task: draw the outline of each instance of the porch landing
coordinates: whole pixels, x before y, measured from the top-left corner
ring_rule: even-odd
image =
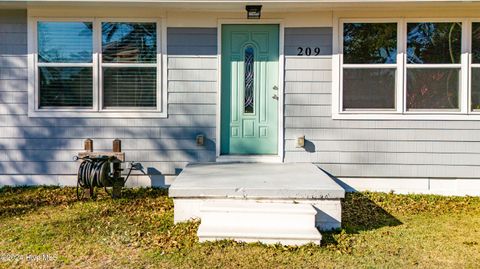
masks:
[[[317,229],[328,230],[340,228],[341,224],[341,204],[340,199],[344,197],[345,193],[344,189],[332,180],[328,175],[313,164],[222,163],[188,164],[169,188],[169,195],[174,201],[174,221],[179,222],[191,219],[201,219],[201,224],[198,233],[200,241],[223,239],[231,239],[249,242],[260,241],[266,243],[278,243],[298,245],[312,243],[319,244],[321,236]]]
[[[328,175],[313,164],[300,164],[294,163],[282,164],[260,163],[201,163],[197,164],[189,164],[174,181],[169,190],[169,196],[176,198],[190,198],[194,197],[201,198],[230,198],[253,199],[336,199],[343,198],[345,193],[344,189],[332,180]]]

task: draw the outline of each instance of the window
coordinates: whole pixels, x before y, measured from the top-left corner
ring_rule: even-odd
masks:
[[[132,108],[156,108],[157,52],[156,23],[146,23],[102,22],[102,64],[103,86],[103,108],[117,108],[121,107]]]
[[[395,109],[396,76],[397,34],[397,23],[345,23],[343,27],[343,110],[356,109]]]
[[[471,58],[471,111],[480,111],[480,22],[473,22],[472,24],[471,45],[471,49],[472,53]]]
[[[93,51],[93,31],[91,22],[38,22],[38,69],[37,69],[39,80],[39,108],[54,107],[65,107],[92,108],[93,104],[93,63],[92,59]]]
[[[407,110],[420,109],[445,110],[446,109],[459,110],[460,75],[461,67],[460,61],[461,55],[461,42],[462,24],[459,22],[443,22],[439,23],[425,22],[420,23],[407,23],[407,49],[406,74],[407,78],[406,95],[406,104]]]
[[[333,116],[337,118],[384,119],[468,119],[463,115],[480,113],[480,20],[477,22],[464,19],[422,20],[418,19],[402,19],[340,19],[337,31],[339,38],[338,55],[334,54],[333,58],[338,59],[338,66],[333,66],[340,79],[332,81],[337,87],[339,92],[334,92]],[[440,116],[449,114],[448,118]]]
[[[97,116],[101,113],[114,116],[165,116],[166,98],[162,98],[162,86],[160,28],[157,20],[96,20],[92,19],[78,20],[34,20],[36,56],[34,60],[35,89],[33,109],[33,115],[60,116]]]

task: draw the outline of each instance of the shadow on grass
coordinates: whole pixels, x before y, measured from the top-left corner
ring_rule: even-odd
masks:
[[[341,203],[342,205],[342,230],[327,232],[322,232],[322,244],[338,244],[340,240],[348,239],[348,235],[356,234],[362,231],[374,230],[379,228],[386,227],[397,226],[403,223],[377,204],[368,197],[361,193],[356,191],[350,186],[346,184],[327,171],[319,167],[326,174],[346,191],[345,196]]]
[[[361,231],[372,230],[384,227],[397,226],[403,224],[388,212],[371,200],[368,197],[361,193],[356,192],[354,193],[346,193],[345,199],[342,202],[342,228],[346,230],[347,233],[357,233]]]
[[[374,230],[379,228],[397,226],[403,223],[362,193],[354,192],[347,192],[344,199],[342,201],[342,230],[329,232],[322,232],[322,244],[329,245],[349,244],[349,235],[356,234],[362,231]]]
[[[71,188],[63,188],[52,186],[27,186],[13,187],[5,186],[0,189],[0,218],[20,216],[47,206],[51,206],[70,205],[76,201],[73,189]]]
[[[45,207],[66,206],[79,202],[76,197],[76,188],[69,187],[47,186],[31,186],[15,187],[5,186],[0,188],[0,218],[15,217],[27,214]],[[139,200],[146,198],[155,198],[169,195],[167,189],[155,188],[141,188],[139,189],[122,189],[122,197],[118,200],[121,202]],[[97,195],[95,200],[99,201],[107,199],[112,199],[102,188],[95,191]],[[90,199],[84,199],[80,202],[93,201]]]

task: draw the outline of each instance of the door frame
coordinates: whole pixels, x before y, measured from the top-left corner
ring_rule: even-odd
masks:
[[[248,19],[218,19],[217,24],[217,94],[216,123],[216,162],[228,162],[232,161],[245,162],[283,162],[284,156],[284,63],[285,59],[284,54],[284,24],[282,19],[260,19],[256,20]],[[221,95],[222,91],[221,86],[222,60],[221,56],[222,46],[222,26],[226,24],[272,24],[279,25],[279,54],[278,63],[279,67],[278,88],[279,97],[278,104],[278,124],[277,128],[278,136],[277,155],[220,155],[221,137]]]

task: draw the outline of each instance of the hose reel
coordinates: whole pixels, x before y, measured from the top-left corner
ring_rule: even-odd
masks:
[[[93,198],[95,193],[95,188],[104,188],[106,192],[114,198],[120,196],[121,191],[133,170],[137,170],[138,164],[132,163],[130,165],[130,169],[126,177],[122,177],[122,170],[121,165],[125,158],[123,153],[121,151],[121,141],[116,138],[113,142],[113,152],[93,152],[93,142],[91,139],[87,139],[84,144],[85,146],[85,152],[82,152],[75,156],[75,160],[81,160],[77,175],[77,199],[80,199],[87,195]],[[113,188],[111,192],[107,191],[109,187]]]
[[[106,192],[113,196],[114,196],[114,191],[112,190],[111,194],[108,192],[107,187],[115,188],[124,186],[126,182],[124,178],[120,176],[123,169],[120,168],[121,161],[113,156],[102,156],[94,157],[88,156],[86,157],[80,157],[77,159],[82,159],[77,176],[77,198],[80,199],[82,194],[81,189],[85,190],[85,189],[89,190],[90,197],[94,197],[94,188],[104,188]]]

